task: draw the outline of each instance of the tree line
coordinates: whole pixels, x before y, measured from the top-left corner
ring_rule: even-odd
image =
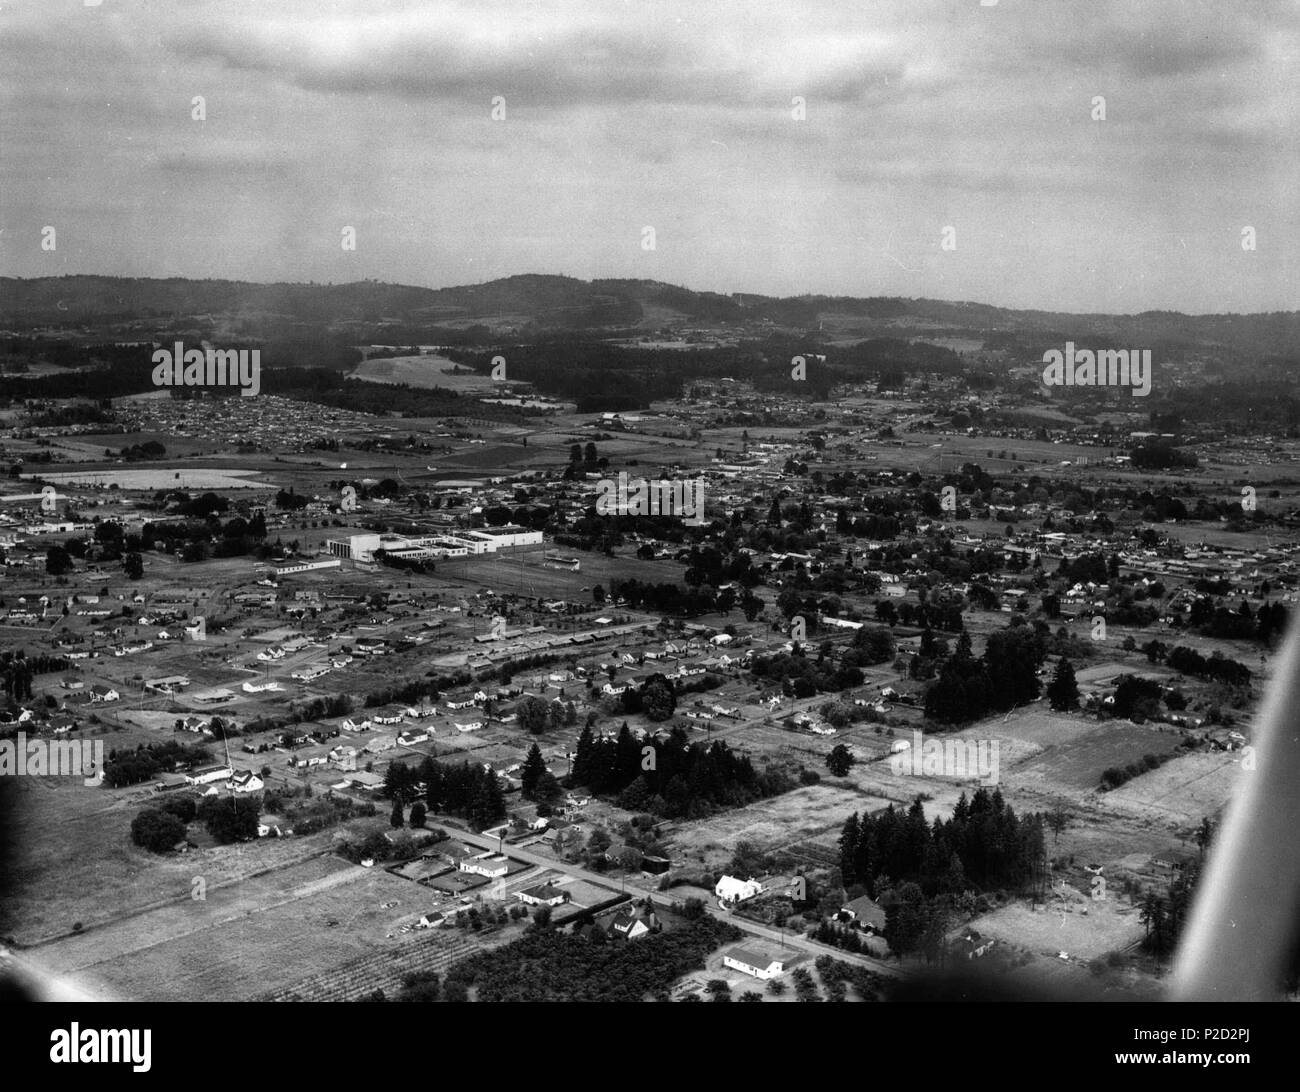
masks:
[[[191,745],[170,740],[140,745],[134,750],[126,751],[111,750],[104,764],[104,782],[114,788],[147,781],[156,775],[194,766],[211,760],[211,753],[203,745]]]
[[[65,657],[43,653],[28,655],[25,650],[6,650],[0,653],[0,688],[6,696],[15,700],[31,699],[32,695],[32,683],[35,675],[66,670],[71,662]]]
[[[859,886],[874,898],[903,883],[916,883],[926,896],[998,889],[1018,891],[1031,883],[1042,883],[1045,854],[1042,816],[1036,812],[1019,818],[998,791],[980,787],[969,800],[963,792],[948,822],[938,818],[929,824],[919,796],[904,814],[891,806],[876,815],[854,813],[844,824],[839,842],[841,870],[845,887]]]
[[[1226,657],[1216,650],[1207,658],[1189,647],[1177,646],[1167,654],[1166,663],[1180,673],[1208,678],[1234,686],[1248,686],[1253,673],[1244,664]]]
[[[1022,624],[990,634],[982,658],[973,658],[969,635],[962,633],[954,652],[943,665],[937,681],[926,691],[925,704],[926,717],[941,724],[958,724],[978,719],[993,711],[1004,711],[1032,702],[1041,693],[1037,671],[1047,654],[1047,638],[1042,629]]]
[[[636,741],[625,722],[615,739],[596,737],[588,724],[578,736],[570,783],[587,787],[594,793],[616,797],[620,807],[631,811],[648,812],[667,818],[702,818],[721,808],[739,807],[790,790],[794,781],[778,770],[756,771],[749,757],[733,751],[725,742],[690,743],[684,730],[676,726],[663,738]]]
[[[443,763],[427,757],[417,765],[398,762],[390,762],[382,793],[399,804],[415,801],[421,796],[421,786],[425,808],[436,815],[447,814],[464,818],[479,830],[489,827],[505,818],[506,810],[503,787],[497,773],[480,762],[455,764]]]

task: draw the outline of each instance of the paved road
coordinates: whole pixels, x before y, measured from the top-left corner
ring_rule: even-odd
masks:
[[[905,977],[909,972],[895,964],[868,956],[839,950],[810,940],[804,936],[753,922],[726,912],[710,901],[705,904],[708,912],[717,919],[727,921],[750,934],[814,956],[826,954],[891,978]],[[580,865],[555,859],[550,855],[508,844],[504,849],[505,855],[514,860],[544,867],[614,892],[616,884],[607,876],[601,875]],[[444,822],[434,821],[446,828],[452,836],[468,844],[496,851],[499,843],[495,838],[469,832]],[[665,893],[655,891],[639,878],[620,884],[618,888],[638,897],[652,896],[662,899]]]

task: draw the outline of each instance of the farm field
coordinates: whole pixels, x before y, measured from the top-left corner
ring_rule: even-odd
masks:
[[[890,801],[858,792],[849,793],[829,783],[805,787],[703,820],[682,823],[673,835],[674,859],[689,858],[710,867],[719,867],[731,858],[737,841],[751,841],[768,851],[816,838],[832,830],[837,832],[852,812],[887,807]]]
[[[94,927],[155,905],[189,897],[194,876],[203,876],[209,891],[265,870],[285,867],[327,850],[329,834],[235,846],[200,849],[181,856],[156,857],[130,843],[130,822],[147,802],[139,791],[86,788],[75,779],[15,778],[11,834],[18,848],[14,863],[13,890],[5,901],[3,931],[21,944],[31,944],[70,932],[76,922],[82,922],[86,936],[98,935]]]
[[[1213,546],[1223,546],[1240,549],[1255,549],[1266,546],[1271,542],[1279,546],[1293,546],[1300,541],[1300,533],[1293,529],[1284,527],[1271,527],[1267,535],[1259,534],[1244,534],[1216,527],[1192,523],[1188,524],[1166,523],[1161,525],[1161,532],[1180,542],[1192,545],[1203,543]],[[1239,496],[1241,490],[1228,487],[1224,492],[1229,496]],[[1271,502],[1280,505],[1280,500]]]
[[[463,470],[469,476],[488,470],[500,470],[518,466],[527,451],[519,442],[505,444],[488,441],[481,445],[475,445],[436,457],[438,470],[433,473],[433,480],[452,479],[458,476],[456,472]]]
[[[435,565],[438,577],[446,581],[461,581],[463,586],[480,586],[493,589],[503,594],[515,593],[548,598],[568,598],[584,603],[592,603],[591,590],[598,583],[607,589],[612,578],[633,579],[658,583],[675,579],[679,566],[669,561],[646,561],[630,556],[607,557],[601,554],[548,545],[544,548],[525,548],[505,553],[439,560]],[[543,556],[548,553],[578,558],[581,566],[577,572],[546,567]]]
[[[39,474],[40,479],[56,484],[72,484],[84,486],[105,486],[116,485],[123,490],[150,491],[172,488],[192,490],[240,489],[269,488],[268,483],[251,479],[258,471],[189,467],[172,468],[108,469],[65,472],[56,471]],[[22,477],[29,479],[36,475],[27,474]]]
[[[879,467],[914,470],[919,462],[941,459],[954,466],[970,461],[998,468],[1000,452],[1007,452],[1007,462],[1052,472],[1067,460],[1073,464],[1083,457],[1090,466],[1108,455],[1108,449],[1090,445],[1019,439],[922,432],[908,432],[898,441],[874,442],[867,449],[875,454]],[[996,455],[991,461],[988,453],[991,449]],[[1072,466],[1060,469],[1076,472]],[[1106,468],[1112,474],[1115,468]]]
[[[1081,717],[1051,712],[1044,708],[1036,707],[983,721],[991,730],[991,734],[1003,739],[1012,739],[1034,744],[1043,747],[1072,742],[1088,734],[1090,728],[1098,723]]]
[[[1115,894],[1103,900],[1094,899],[1072,887],[1058,881],[1049,894],[1047,904],[1033,907],[1018,901],[976,918],[968,926],[985,938],[995,938],[999,944],[1026,950],[1035,956],[1056,960],[1059,952],[1065,951],[1072,960],[1092,960],[1128,946],[1144,935],[1137,908]]]
[[[1150,820],[1196,825],[1203,817],[1215,815],[1229,800],[1245,776],[1251,776],[1241,768],[1242,752],[1211,752],[1186,755],[1130,781],[1104,795],[1107,805],[1118,811]]]
[[[1121,721],[1090,725],[1092,730],[1080,734],[1076,739],[1049,745],[1039,754],[1014,768],[1014,784],[1027,787],[1058,787],[1065,791],[1086,792],[1097,788],[1103,771],[1111,766],[1123,767],[1149,753],[1159,755],[1174,751],[1180,742],[1180,736],[1173,732],[1161,732]]]
[[[519,936],[519,927],[505,927],[481,934],[469,934],[447,928],[422,931],[395,940],[391,946],[361,955],[328,969],[279,987],[256,994],[250,999],[260,1001],[354,1001],[369,997],[378,989],[390,1000],[400,995],[404,978],[411,972],[443,972],[453,964],[477,952],[511,942]]]
[[[1192,826],[1226,801],[1235,765],[1223,755],[1187,755],[1108,794],[1096,792],[1103,768],[1176,748],[1180,735],[1123,721],[1099,722],[1032,709],[1005,718],[995,717],[955,733],[927,734],[925,739],[987,741],[999,744],[999,791],[1021,814],[1065,805],[1071,817],[1069,829],[1048,847],[1051,854],[1079,853],[1109,865],[1123,860],[1128,871],[1156,883],[1162,878],[1150,868],[1152,856],[1178,857]],[[682,824],[673,836],[674,848],[685,857],[715,867],[725,863],[738,839],[753,841],[767,852],[785,847],[835,859],[840,828],[850,812],[908,806],[920,794],[927,819],[948,818],[961,793],[969,796],[981,786],[978,777],[911,776],[909,766],[899,775],[891,769],[889,748],[896,740],[913,740],[910,730],[896,726],[893,739],[861,723],[827,738],[761,724],[739,727],[728,734],[730,742],[757,756],[799,761],[822,774],[823,782],[711,819]],[[844,779],[829,779],[824,768],[824,755],[837,743],[847,743],[859,760]]]
[[[419,886],[377,869],[366,870],[334,858],[323,858],[215,891],[210,889],[204,902],[189,900],[110,927],[94,936],[59,942],[33,954],[99,995],[144,1000],[167,1000],[200,997],[212,1000],[241,1000],[335,966],[355,956],[395,945],[398,937],[388,937],[403,920],[412,920],[425,910],[426,894]]]
[[[1076,669],[1076,681],[1081,687],[1085,685],[1094,686],[1109,683],[1125,674],[1136,674],[1144,677],[1162,679],[1176,677],[1176,673],[1162,665],[1149,663],[1143,658],[1129,662],[1123,662],[1111,660],[1096,664],[1092,664]]]
[[[444,374],[444,369],[449,371],[457,366],[451,359],[436,354],[424,354],[416,356],[383,357],[366,360],[349,372],[349,377],[374,382],[403,385],[418,388],[444,388],[462,393],[475,392],[485,393],[493,390],[495,385],[489,377],[477,374]]]

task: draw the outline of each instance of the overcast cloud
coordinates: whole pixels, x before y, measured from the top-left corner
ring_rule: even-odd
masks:
[[[905,0],[866,3],[556,0],[402,3],[379,0],[102,0],[6,0],[0,7],[0,275],[92,273],[336,282],[366,278],[440,287],[526,272],[651,278],[717,291],[923,296],[1076,311],[1256,311],[1300,308],[1297,76],[1300,11],[1294,3],[1112,3],[1095,0]],[[42,226],[57,227],[57,251],[40,250]],[[1256,228],[1258,250],[1241,249],[1244,226]],[[207,121],[191,120],[193,97],[204,96]],[[356,252],[341,249],[343,227],[356,228]],[[944,227],[956,228],[957,250],[940,249]],[[1105,96],[1106,121],[1092,120],[1094,96]],[[505,97],[506,120],[492,121],[493,97]],[[641,249],[645,226],[655,228],[656,250]],[[806,100],[806,121],[792,118],[794,96]]]

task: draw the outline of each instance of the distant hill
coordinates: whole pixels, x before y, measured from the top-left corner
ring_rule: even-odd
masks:
[[[653,281],[616,279],[585,281],[557,275],[523,274],[481,284],[434,289],[369,281],[337,285],[82,276],[24,279],[0,278],[0,326],[17,333],[46,327],[118,338],[153,330],[204,329],[250,336],[287,336],[295,330],[330,331],[370,341],[405,344],[425,333],[480,328],[486,337],[568,331],[647,331],[684,326],[759,334],[765,329],[819,334],[826,339],[878,336],[970,337],[1019,347],[1056,344],[1067,339],[1195,354],[1295,358],[1300,347],[1300,312],[1190,316],[1174,312],[1148,312],[1132,315],[1077,314],[1016,310],[975,303],[881,297],[721,295]]]

